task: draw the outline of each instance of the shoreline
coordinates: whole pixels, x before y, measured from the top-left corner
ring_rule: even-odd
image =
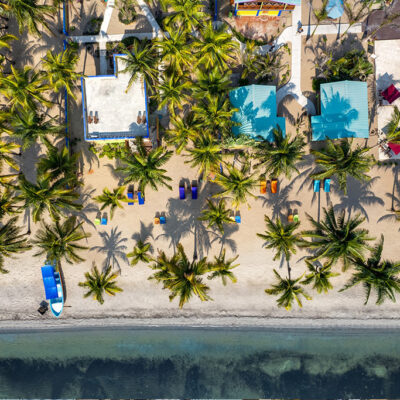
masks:
[[[183,318],[105,318],[75,319],[71,318],[62,320],[0,320],[0,334],[15,333],[25,333],[41,331],[90,330],[103,329],[156,329],[160,328],[167,329],[225,329],[223,328],[250,330],[258,329],[299,331],[306,330],[321,330],[332,329],[336,331],[344,330],[349,331],[400,331],[400,319],[379,319],[307,318],[270,318],[266,319],[257,317],[227,317],[205,318]]]

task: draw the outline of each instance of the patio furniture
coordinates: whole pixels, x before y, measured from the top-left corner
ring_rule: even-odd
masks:
[[[267,188],[267,183],[265,179],[261,179],[260,184],[260,193],[262,194],[266,194]]]
[[[235,222],[239,224],[241,223],[241,216],[240,214],[236,214],[235,217]]]
[[[277,189],[278,183],[277,179],[272,179],[271,182],[271,193],[275,193],[273,194],[277,193]]]
[[[320,180],[314,180],[314,192],[320,192]]]
[[[154,224],[160,224],[160,217],[155,217],[154,220]]]
[[[185,199],[186,195],[185,197],[185,189],[184,185],[180,185],[179,188],[179,197],[181,200]]]
[[[166,217],[164,216],[160,216],[159,220],[160,222],[160,224],[166,224]]]
[[[101,218],[96,217],[94,220],[94,224],[96,225],[100,225],[101,220],[99,219]]]
[[[393,103],[396,99],[400,97],[400,93],[392,83],[386,90],[382,91],[381,95],[389,104]]]
[[[288,215],[288,222],[290,223],[294,222],[294,217],[292,212],[291,211]]]
[[[107,217],[105,216],[104,215],[101,219],[101,225],[107,225]]]
[[[198,189],[196,184],[192,183],[191,187],[192,199],[194,200],[198,198]]]
[[[297,222],[295,223],[299,222],[299,215],[298,214],[294,214],[293,218],[293,222]]]
[[[127,196],[128,200],[132,200],[133,201],[128,201],[128,205],[134,205],[134,201],[133,200],[134,196],[132,195],[134,195],[133,190],[132,188],[129,188],[127,192]]]
[[[143,205],[145,203],[144,198],[139,190],[137,193],[138,197],[138,201],[139,205]]]
[[[330,192],[331,179],[330,178],[326,178],[324,181],[324,192],[328,193],[329,192]]]

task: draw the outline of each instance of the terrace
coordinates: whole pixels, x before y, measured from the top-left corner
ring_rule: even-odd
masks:
[[[139,136],[144,137],[149,137],[147,105],[146,85],[143,79],[136,80],[128,91],[127,90],[130,74],[118,72],[125,68],[122,54],[114,56],[114,75],[107,75],[91,76],[82,78],[82,91],[83,113],[84,137],[86,141],[105,140],[118,140],[131,139]]]

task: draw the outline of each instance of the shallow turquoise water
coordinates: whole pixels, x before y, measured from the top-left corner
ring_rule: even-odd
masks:
[[[368,331],[307,331],[231,329],[191,329],[178,327],[173,329],[102,329],[0,334],[0,397],[85,398],[259,398],[400,398],[400,332]]]

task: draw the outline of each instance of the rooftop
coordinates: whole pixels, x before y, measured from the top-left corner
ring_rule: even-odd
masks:
[[[320,88],[321,108],[321,115],[311,117],[311,122],[314,141],[325,140],[326,138],[335,139],[351,137],[364,138],[369,138],[368,102],[367,83],[355,81],[343,81],[321,84]]]
[[[232,106],[240,111],[234,113],[232,120],[242,125],[233,127],[233,132],[235,135],[246,134],[254,138],[262,137],[265,140],[272,141],[272,131],[278,125],[285,134],[285,118],[281,117],[277,117],[276,90],[275,86],[255,85],[248,85],[232,90],[229,95]]]
[[[139,136],[148,137],[148,123],[146,101],[146,87],[145,82],[141,79],[137,79],[130,88],[128,92],[126,91],[130,77],[130,73],[124,73],[120,72],[125,68],[124,55],[114,56],[114,75],[89,76],[82,79],[83,112],[84,122],[85,140],[105,140],[128,139]],[[146,116],[146,122],[138,121],[138,116],[142,117]]]

